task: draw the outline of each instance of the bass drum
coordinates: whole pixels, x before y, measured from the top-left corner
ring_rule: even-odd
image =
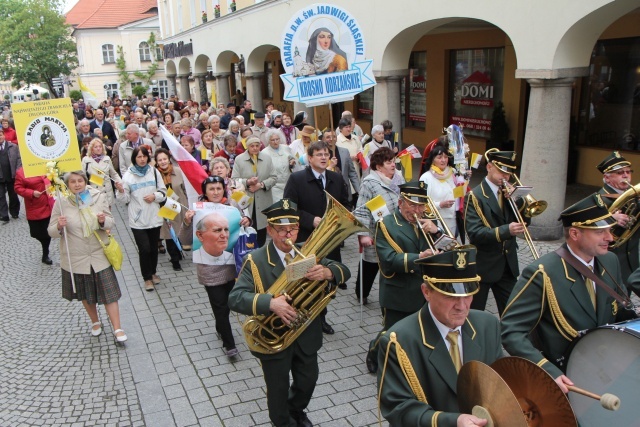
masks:
[[[569,355],[567,366],[567,375],[576,386],[599,395],[610,393],[619,397],[621,403],[618,411],[605,410],[597,400],[572,392],[568,394],[571,405],[581,427],[617,427],[640,426],[640,318],[628,321],[600,327],[590,331],[576,341]]]

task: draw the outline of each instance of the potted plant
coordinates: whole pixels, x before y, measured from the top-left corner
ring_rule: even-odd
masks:
[[[206,11],[203,11],[202,14],[202,23],[206,23],[208,19],[207,20],[207,15]]]
[[[234,1],[233,0],[230,4],[230,6],[231,12],[235,12],[236,10],[236,2]]]
[[[220,6],[218,3],[214,8],[214,16],[215,18],[219,18],[220,16]]]
[[[506,120],[504,105],[500,100],[495,106],[492,115],[491,124],[490,139],[487,143],[487,149],[492,148],[497,148],[502,151],[505,150],[513,150],[513,148],[509,148],[509,126]]]

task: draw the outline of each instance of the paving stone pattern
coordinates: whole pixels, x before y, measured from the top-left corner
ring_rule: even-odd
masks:
[[[213,315],[204,288],[199,285],[188,253],[181,272],[173,272],[167,255],[160,255],[159,271],[162,281],[155,292],[145,293],[139,272],[137,252],[127,221],[125,208],[116,204],[113,212],[117,225],[114,232],[125,253],[124,265],[118,276],[123,295],[120,304],[122,326],[129,338],[124,347],[116,346],[104,308],[99,309],[106,331],[98,338],[89,336],[90,323],[80,302],[69,303],[61,298],[58,240],[51,243],[53,266],[40,264],[40,244],[30,237],[23,211],[18,219],[0,227],[0,240],[6,243],[0,257],[1,279],[0,317],[2,332],[0,339],[0,426],[96,426],[269,426],[263,378],[258,360],[249,353],[241,333],[242,316],[231,315],[240,354],[232,363],[224,354],[221,342],[215,332]],[[381,318],[376,284],[360,318],[360,307],[354,292],[359,257],[355,236],[345,242],[342,257],[353,273],[347,290],[338,290],[338,297],[330,304],[328,318],[337,333],[327,336],[319,353],[320,377],[309,407],[309,418],[318,426],[378,426],[376,377],[366,371],[364,359],[369,342],[381,328]],[[528,247],[521,241],[519,255],[522,267],[532,260]],[[537,242],[539,252],[544,253],[556,249],[558,242]],[[492,296],[487,310],[495,314],[497,310]]]

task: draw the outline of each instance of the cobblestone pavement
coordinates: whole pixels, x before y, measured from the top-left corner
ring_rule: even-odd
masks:
[[[53,267],[40,264],[40,244],[30,237],[23,211],[20,218],[0,227],[0,240],[6,243],[0,259],[3,275],[0,285],[0,318],[2,330],[0,347],[0,426],[62,425],[77,426],[109,425],[114,426],[270,426],[266,409],[265,387],[258,361],[248,351],[241,333],[242,318],[234,315],[233,324],[240,355],[235,362],[229,362],[215,333],[213,316],[205,290],[197,282],[194,267],[189,259],[182,262],[184,272],[173,272],[167,255],[160,255],[159,274],[163,280],[155,292],[145,293],[139,271],[137,253],[123,207],[116,205],[114,210],[117,226],[114,231],[125,253],[125,262],[118,276],[123,295],[120,304],[122,324],[129,338],[124,347],[115,346],[110,325],[99,338],[91,337],[89,321],[80,303],[63,300],[61,295],[58,240],[51,242]],[[337,333],[326,337],[319,355],[320,377],[308,410],[310,419],[318,426],[357,426],[378,425],[375,377],[366,371],[364,360],[369,341],[380,329],[380,310],[375,287],[360,317],[360,308],[353,290],[359,257],[355,237],[346,240],[342,258],[353,272],[347,290],[339,290],[337,298],[330,304],[328,318]],[[519,255],[523,267],[532,260],[527,246],[521,241]],[[541,254],[556,249],[558,242],[536,242]],[[495,314],[497,310],[491,297],[488,310]],[[107,314],[100,308],[101,317],[106,324]]]

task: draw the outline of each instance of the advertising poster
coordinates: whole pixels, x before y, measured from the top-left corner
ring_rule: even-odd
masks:
[[[372,67],[372,60],[365,60],[365,44],[360,26],[354,16],[340,6],[328,4],[313,4],[295,13],[287,25],[282,36],[281,53],[282,63],[286,73],[280,76],[285,85],[284,98],[289,101],[299,102],[311,106],[351,100],[357,94],[375,85]]]
[[[41,176],[46,174],[46,163],[56,160],[58,169],[62,172],[81,170],[81,158],[77,138],[71,100],[66,98],[12,104],[12,107],[21,156],[25,177]]]
[[[193,204],[195,214],[193,221],[193,263],[213,265],[235,264],[233,249],[238,239],[241,219],[240,211],[234,207],[215,203],[203,202],[197,202]]]

